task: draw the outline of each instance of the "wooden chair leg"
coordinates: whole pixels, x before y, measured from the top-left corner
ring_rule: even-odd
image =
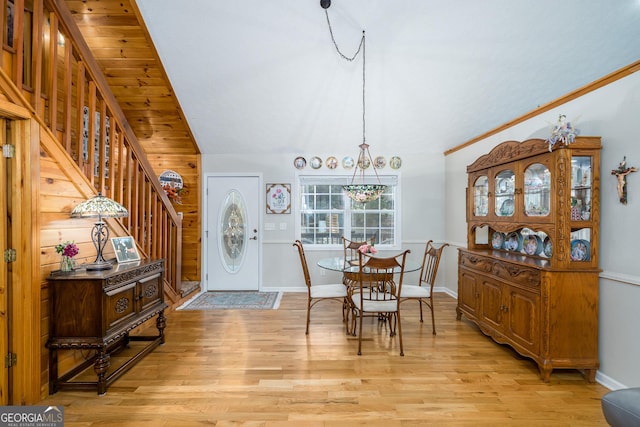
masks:
[[[431,299],[430,307],[431,311],[432,323],[432,332],[435,337],[436,334],[435,323],[434,308],[433,303],[433,299]]]
[[[310,316],[311,306],[311,301],[310,299],[308,300],[307,309],[306,326],[306,330],[305,334],[308,335],[309,333]]]
[[[401,324],[400,314],[398,311],[396,314],[397,322],[398,334],[400,349],[400,356],[404,356],[403,345],[402,337]]]
[[[362,312],[360,312],[359,320],[359,325],[358,344],[358,355],[361,355],[362,353],[361,351],[362,335],[363,319]]]

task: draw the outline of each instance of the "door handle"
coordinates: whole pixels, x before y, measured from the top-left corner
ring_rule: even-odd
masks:
[[[257,240],[257,236],[252,236],[254,237],[249,238],[249,240]]]

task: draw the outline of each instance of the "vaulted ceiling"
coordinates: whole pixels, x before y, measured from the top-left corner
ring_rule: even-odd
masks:
[[[362,56],[350,62],[340,58],[331,40],[325,11],[318,0],[136,0],[66,0],[135,132],[146,151],[175,154],[201,151],[206,154],[332,152],[353,151],[362,139]],[[640,59],[640,0],[528,0],[452,0],[447,2],[428,0],[333,0],[327,11],[338,47],[349,57],[356,51],[362,32],[366,30],[366,131],[368,143],[403,153],[441,152],[535,109]],[[539,126],[551,126],[555,118],[548,116]]]

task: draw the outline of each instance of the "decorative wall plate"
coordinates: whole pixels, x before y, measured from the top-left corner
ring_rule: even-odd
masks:
[[[167,196],[173,203],[182,204],[182,199],[181,194],[184,187],[183,180],[180,174],[172,170],[165,170],[159,175],[159,180]]]
[[[377,169],[381,169],[385,167],[386,165],[386,160],[383,156],[379,156],[374,159],[374,167]]]
[[[502,249],[504,244],[505,237],[504,233],[498,232],[497,231],[493,233],[492,238],[492,245],[493,249]]]
[[[330,156],[332,157],[328,157],[325,162],[327,168],[330,169],[334,169],[337,167],[338,163],[338,161],[336,157]]]
[[[523,239],[523,248],[525,253],[529,255],[538,255],[542,253],[543,249],[543,243],[539,236],[534,234],[530,234]]]
[[[398,169],[401,167],[402,163],[402,162],[401,158],[397,156],[392,156],[389,162],[391,168],[394,169]]]
[[[547,236],[544,240],[543,245],[543,251],[544,255],[550,258],[552,257],[553,249],[553,247],[551,239]]]
[[[351,169],[354,167],[355,163],[353,158],[349,156],[345,157],[344,157],[342,161],[342,165],[344,169]]]
[[[358,167],[363,170],[369,168],[369,167],[371,163],[369,159],[370,158],[365,157],[360,161],[358,163]]]
[[[587,240],[577,239],[571,241],[571,261],[590,261],[590,244]]]
[[[514,211],[514,200],[512,199],[506,199],[508,200],[504,200],[500,208],[499,215],[502,216],[509,216],[513,215]]]
[[[307,163],[305,158],[300,156],[298,157],[296,157],[293,162],[295,168],[300,170],[305,168]]]
[[[518,232],[511,232],[506,236],[506,240],[504,246],[506,250],[518,252],[522,250],[523,240],[523,236]]]
[[[321,158],[316,156],[317,157],[312,157],[310,160],[310,166],[314,169],[318,169],[322,167],[323,162]]]

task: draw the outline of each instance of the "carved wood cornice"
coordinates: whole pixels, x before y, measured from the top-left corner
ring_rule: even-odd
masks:
[[[537,138],[527,140],[522,142],[514,141],[507,141],[500,144],[495,147],[488,153],[480,157],[473,163],[467,167],[467,173],[484,169],[517,160],[548,152],[548,144],[544,139]]]

